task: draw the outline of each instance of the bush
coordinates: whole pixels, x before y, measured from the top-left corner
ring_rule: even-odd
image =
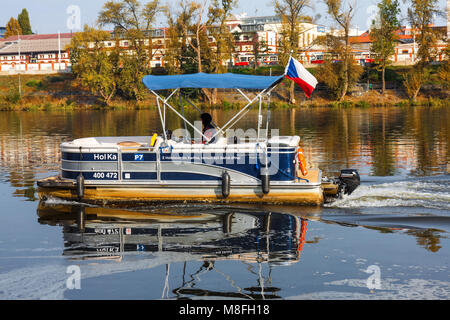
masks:
[[[364,108],[370,108],[371,106],[371,105],[368,101],[364,100],[362,100],[358,102],[355,105],[355,107]]]
[[[5,99],[8,103],[15,104],[16,104],[21,101],[22,98],[18,88],[14,87],[10,89],[10,90],[6,96]]]
[[[66,79],[62,76],[52,76],[48,78],[48,81],[52,83],[61,82],[65,81]]]
[[[42,81],[43,80],[33,80],[35,79],[28,81],[26,84],[26,86],[37,89],[40,89],[44,87],[44,85]]]

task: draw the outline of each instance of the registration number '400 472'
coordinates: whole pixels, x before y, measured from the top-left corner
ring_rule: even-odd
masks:
[[[116,172],[96,172],[93,174],[93,178],[96,179],[117,180],[118,178],[118,173]]]

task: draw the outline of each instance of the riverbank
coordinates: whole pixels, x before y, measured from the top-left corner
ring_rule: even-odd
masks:
[[[0,76],[0,111],[11,110],[20,110],[24,111],[58,109],[151,109],[156,108],[155,98],[149,94],[140,102],[123,99],[119,97],[114,98],[109,107],[102,104],[99,99],[79,86],[71,74],[59,74],[57,75],[18,75]],[[325,87],[318,86],[311,99],[307,99],[298,87],[296,93],[296,104],[289,104],[287,100],[289,83],[287,79],[271,96],[271,107],[276,109],[281,108],[316,107],[375,107],[384,106],[388,107],[401,106],[445,106],[450,105],[450,97],[447,91],[441,90],[432,85],[424,86],[415,102],[410,101],[401,86],[395,85],[383,95],[380,92],[378,84],[360,85],[354,88],[343,102],[332,101]],[[245,102],[240,95],[229,91],[218,92],[221,103],[215,106],[211,106],[201,101],[194,101],[205,109],[238,109],[244,106]]]

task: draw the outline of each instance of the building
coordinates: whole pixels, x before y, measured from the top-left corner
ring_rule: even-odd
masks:
[[[245,66],[255,63],[255,51],[259,56],[257,64],[278,64],[280,51],[280,42],[283,32],[283,25],[280,17],[276,16],[250,17],[243,16],[241,17],[233,17],[227,21],[231,33],[235,35],[235,42],[234,65],[241,66]],[[325,35],[331,30],[327,27],[304,21],[299,26],[300,31],[299,40],[301,48],[301,59],[307,63],[311,63],[319,58],[323,57],[323,49],[317,48],[315,44],[317,38]]]
[[[144,32],[144,45],[150,46],[150,38],[152,42],[151,44],[150,65],[151,68],[155,68],[164,67],[164,57],[166,49],[166,44],[167,32],[168,28],[158,28],[156,29],[152,29]],[[115,34],[114,32],[110,32],[111,34],[111,38],[103,43],[104,48],[108,49],[112,49],[118,47],[122,50],[127,51],[131,54],[133,52],[129,49],[130,47],[130,40],[120,34]]]
[[[394,64],[399,65],[410,65],[415,63],[417,58],[416,56],[418,48],[413,31],[413,30],[405,26],[396,31],[397,37],[397,42],[391,59]],[[362,60],[371,62],[373,60],[373,56],[371,53],[371,46],[373,41],[370,36],[368,30],[359,36],[349,38],[354,51],[355,60],[362,61]],[[437,52],[436,61],[440,62],[444,60],[443,50],[447,44],[443,40],[437,42]],[[433,26],[436,31],[442,34],[444,32],[445,27]]]
[[[70,53],[66,48],[70,42],[72,37],[72,33],[64,33],[62,34],[26,35],[15,36],[9,37],[0,41],[0,72],[7,72],[12,73],[16,72],[41,73],[52,73],[70,70]]]

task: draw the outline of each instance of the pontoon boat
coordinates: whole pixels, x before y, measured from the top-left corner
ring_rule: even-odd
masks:
[[[358,171],[349,169],[343,170],[339,178],[333,179],[323,178],[321,170],[308,168],[300,144],[300,137],[272,135],[270,131],[270,94],[285,77],[274,77],[227,74],[199,74],[168,76],[145,76],[142,83],[155,95],[163,132],[149,137],[91,137],[61,144],[62,161],[61,175],[38,181],[40,199],[53,197],[90,203],[113,204],[164,202],[205,202],[290,204],[321,205],[328,199],[351,193],[358,187],[360,181]],[[249,103],[221,128],[217,124],[214,136],[207,137],[201,129],[187,120],[184,115],[184,101],[198,109],[183,93],[183,88],[208,89],[236,89]],[[258,126],[253,136],[236,134],[231,130],[254,106],[258,106]],[[168,130],[166,123],[166,113],[169,109],[185,122],[184,134]],[[174,101],[180,102],[178,108],[172,105]],[[266,104],[267,112],[263,116],[263,108]],[[190,137],[190,132],[194,132],[195,139]],[[161,95],[170,92],[166,98]],[[178,92],[179,100],[174,98]]]

